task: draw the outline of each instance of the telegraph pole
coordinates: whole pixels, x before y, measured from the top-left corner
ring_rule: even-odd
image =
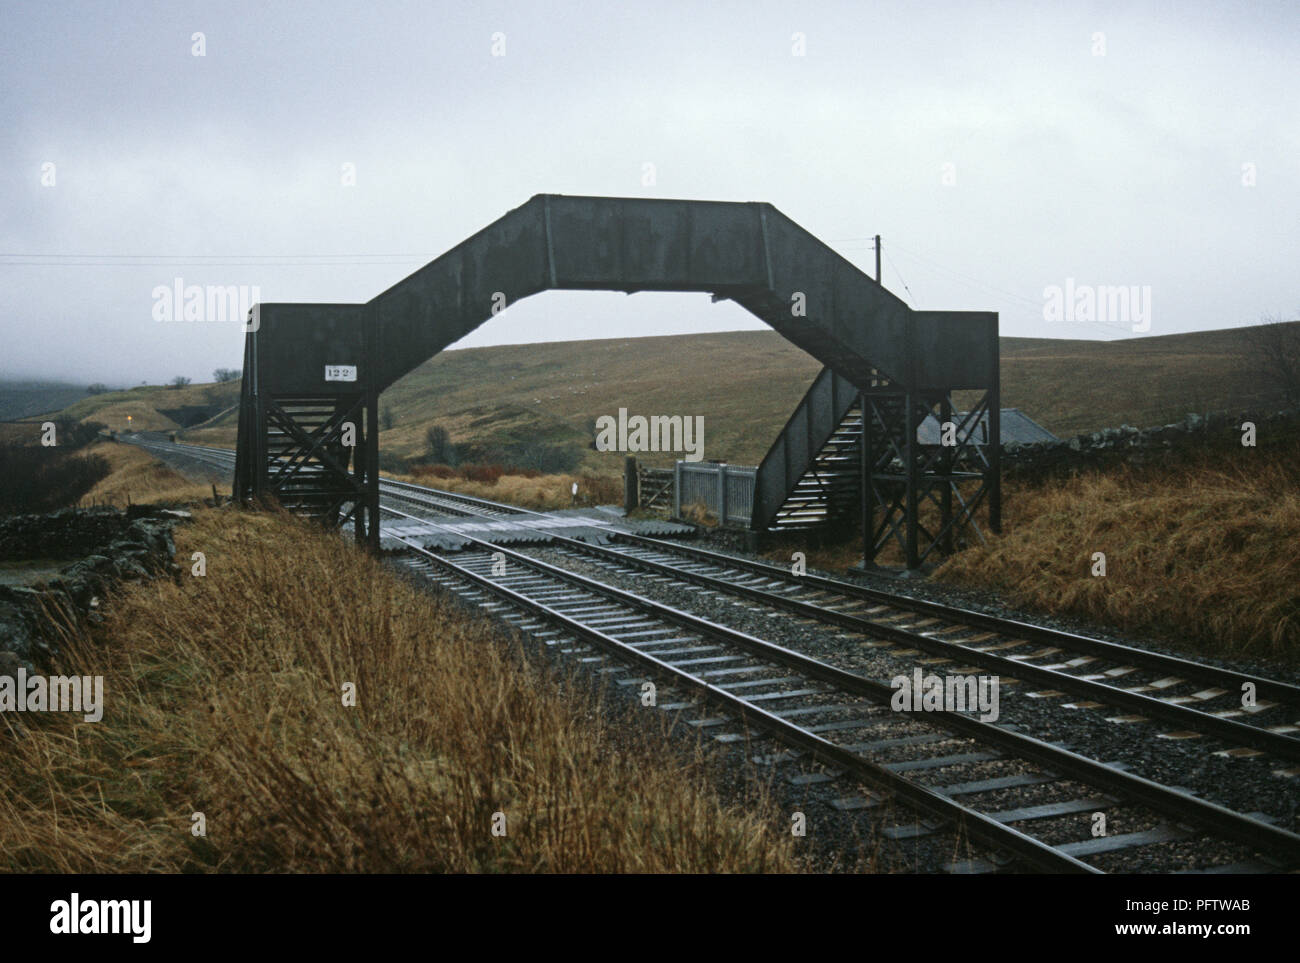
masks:
[[[877,233],[874,237],[875,257],[875,278],[878,285],[882,283],[881,266],[881,236]]]

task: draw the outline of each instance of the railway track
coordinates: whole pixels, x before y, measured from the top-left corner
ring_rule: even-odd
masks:
[[[537,514],[520,509],[471,496],[439,490],[435,491],[421,486],[380,478],[380,495],[390,500],[395,499],[419,506],[453,514],[470,516],[499,517],[522,514]]]
[[[235,451],[213,447],[174,443],[159,441],[140,434],[128,436],[122,436],[123,441],[156,453],[163,453],[183,456],[216,468],[233,471],[235,460]]]
[[[598,545],[554,534],[552,543],[571,556],[582,556],[621,574],[648,573],[749,600],[803,618],[860,632],[899,654],[924,653],[932,657],[929,664],[974,666],[1010,679],[1041,685],[1035,696],[1074,694],[1079,708],[1113,707],[1129,714],[1113,717],[1118,724],[1140,724],[1155,720],[1183,728],[1158,733],[1166,738],[1212,737],[1224,745],[1216,751],[1232,756],[1268,754],[1290,762],[1300,762],[1300,686],[1103,640],[879,591],[817,575],[797,575],[774,565],[633,534],[616,533],[614,546]],[[498,510],[505,507],[479,499],[465,499]],[[538,514],[515,508],[515,513]]]
[[[833,778],[845,774],[922,812],[932,820],[917,833],[950,826],[994,852],[989,862],[959,868],[993,869],[1009,857],[1042,871],[1097,872],[1088,859],[1167,843],[1210,838],[1233,843],[1242,850],[1228,870],[1273,872],[1300,865],[1300,835],[1046,742],[960,713],[899,713],[891,710],[892,688],[792,650],[492,543],[470,538],[474,549],[452,556],[432,552],[403,537],[410,550],[404,564],[585,663],[630,663],[692,698],[668,703],[661,708],[714,712],[691,722],[701,727],[741,729],[723,735],[753,740],[755,730],[772,736],[832,768]],[[1138,829],[1118,835],[1093,837],[1087,831],[1099,811]],[[1032,790],[1033,804],[1005,807],[998,803],[1005,789]],[[961,776],[974,765],[1007,769],[1009,774],[975,779]],[[863,797],[862,806],[871,806],[876,797]]]
[[[828,778],[847,775],[924,813],[930,821],[916,832],[954,826],[995,854],[989,862],[963,868],[989,869],[1008,859],[1049,871],[1097,871],[1089,861],[1115,861],[1129,852],[1195,839],[1224,839],[1241,850],[1228,869],[1271,872],[1300,868],[1300,835],[1024,734],[959,713],[899,713],[889,710],[894,689],[853,672],[525,554],[471,537],[469,551],[441,556],[405,538],[405,564],[583,662],[635,665],[690,697],[663,707],[686,710],[707,704],[717,714],[690,721],[705,729],[742,729],[723,733],[723,742],[764,733],[796,748],[769,754],[771,762],[806,755],[830,767]],[[600,546],[555,535],[550,550],[624,578],[651,578],[740,599],[802,619],[851,630],[898,656],[929,654],[928,666],[990,671],[1002,678],[1047,686],[1038,696],[1077,694],[1082,708],[1113,706],[1130,713],[1115,721],[1168,723],[1185,728],[1168,736],[1203,735],[1223,743],[1222,756],[1269,754],[1283,760],[1300,760],[1300,728],[1290,722],[1300,704],[1300,687],[1128,646],[880,591],[825,576],[797,574],[772,564],[620,532],[612,544]],[[541,514],[476,498],[383,479],[381,509],[390,515],[435,524],[399,508],[463,515]],[[1116,836],[1057,838],[1097,812],[1123,813],[1125,825],[1139,827]],[[230,451],[186,447],[186,453],[226,468],[234,459]],[[965,779],[953,774],[996,771],[1009,765],[1008,774]],[[846,800],[846,809],[874,805],[878,796]],[[998,804],[1013,789],[1027,798],[1012,806]],[[511,575],[494,575],[504,558]],[[1241,705],[1247,689],[1255,703]]]
[[[582,556],[617,573],[647,572],[741,598],[824,624],[856,631],[898,655],[927,654],[930,667],[973,666],[1012,679],[1046,687],[1034,695],[1074,693],[1083,708],[1115,707],[1133,714],[1116,718],[1127,725],[1155,720],[1183,727],[1160,735],[1185,739],[1190,732],[1210,736],[1224,743],[1220,752],[1231,755],[1269,754],[1290,762],[1300,761],[1300,727],[1289,720],[1300,715],[1300,687],[1145,650],[912,599],[908,599],[817,576],[797,576],[777,567],[635,535],[617,534],[618,547],[593,545],[557,536],[554,541],[568,556]],[[1254,702],[1248,708],[1241,704],[1247,692]]]
[[[797,575],[768,563],[632,534],[617,534],[617,545],[602,546],[554,535],[554,544],[569,555],[581,555],[611,569],[651,573],[743,598],[801,617],[860,632],[899,653],[921,652],[1045,687],[1037,693],[1068,693],[1080,697],[1082,708],[1112,707],[1129,713],[1114,718],[1125,725],[1157,720],[1183,728],[1159,734],[1177,739],[1200,733],[1222,741],[1225,755],[1244,756],[1266,753],[1291,762],[1300,761],[1300,687],[1281,682],[1103,640],[885,592],[814,574]],[[381,494],[422,508],[465,515],[541,514],[477,498],[383,479]],[[226,450],[185,446],[216,464],[231,464],[234,454]]]
[[[390,500],[394,499],[429,510],[459,515],[500,517],[527,512],[524,510],[474,497],[381,478],[380,483],[381,494]],[[233,470],[236,454],[230,450],[206,446],[182,445],[145,439],[134,441],[139,446],[156,452],[179,453],[216,468]]]

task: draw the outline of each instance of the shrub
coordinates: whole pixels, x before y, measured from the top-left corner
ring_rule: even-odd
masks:
[[[458,459],[455,445],[451,442],[448,430],[443,425],[432,425],[426,431],[425,438],[428,457],[429,462],[440,464],[455,464]]]
[[[0,514],[43,513],[74,505],[111,471],[108,460],[99,455],[74,454],[64,446],[46,447],[35,445],[0,445]]]
[[[57,417],[54,421],[56,429],[57,448],[70,451],[82,448],[98,439],[100,432],[107,429],[103,423],[91,421],[81,422],[67,415]]]
[[[444,479],[457,477],[457,470],[445,465],[418,465],[411,468],[410,474],[417,479],[426,479],[431,478]]]
[[[583,448],[573,444],[547,444],[539,443],[521,445],[512,458],[520,467],[536,471],[541,474],[558,474],[572,471],[580,463]]]
[[[496,483],[505,473],[505,467],[499,464],[481,464],[471,463],[461,466],[460,473],[461,477],[468,481],[477,482],[491,485]]]
[[[705,527],[717,527],[719,523],[718,517],[701,502],[697,502],[682,507],[682,519],[688,522]]]
[[[380,471],[396,475],[403,474],[414,470],[405,459],[392,453],[381,450],[378,456],[378,464]]]

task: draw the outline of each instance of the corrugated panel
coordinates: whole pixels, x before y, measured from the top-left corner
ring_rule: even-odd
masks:
[[[381,549],[399,551],[407,547],[397,536],[413,541],[429,549],[454,551],[472,547],[469,537],[501,545],[546,544],[556,535],[591,542],[604,542],[612,533],[623,531],[657,537],[694,535],[694,526],[654,520],[635,520],[597,509],[580,509],[509,516],[437,516],[424,520],[407,519],[385,520],[381,523]]]
[[[1001,443],[1011,442],[1026,443],[1058,440],[1055,436],[1017,408],[1002,408],[1001,413]],[[917,438],[920,443],[926,445],[940,445],[940,424],[932,414],[926,418],[918,428]],[[975,433],[977,444],[987,444],[987,412],[972,427]],[[960,412],[953,415],[953,422],[960,425],[966,413]],[[957,439],[964,443],[965,435]]]

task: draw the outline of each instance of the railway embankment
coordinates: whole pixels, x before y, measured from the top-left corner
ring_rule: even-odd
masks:
[[[1255,417],[1221,416],[1177,435],[1186,442],[1171,442],[1164,456],[1129,439],[1101,439],[1115,446],[1091,453],[1100,461],[1092,467],[1038,478],[1009,472],[1004,534],[954,556],[937,573],[939,579],[973,591],[992,592],[1010,604],[1031,611],[1093,619],[1123,631],[1154,633],[1186,651],[1223,657],[1266,657],[1294,664],[1300,648],[1300,555],[1300,492],[1294,482],[1300,466],[1300,421],[1294,414]]]
[[[181,560],[204,552],[207,574],[118,584],[102,621],[57,653],[60,672],[104,677],[104,718],[90,725],[71,713],[25,713],[22,730],[7,736],[0,716],[0,780],[8,789],[0,814],[0,870],[71,872],[791,872],[805,867],[786,814],[752,798],[741,803],[695,750],[606,714],[611,702],[583,678],[570,678],[535,658],[506,629],[416,586],[331,533],[282,513],[199,511],[174,533]]]

